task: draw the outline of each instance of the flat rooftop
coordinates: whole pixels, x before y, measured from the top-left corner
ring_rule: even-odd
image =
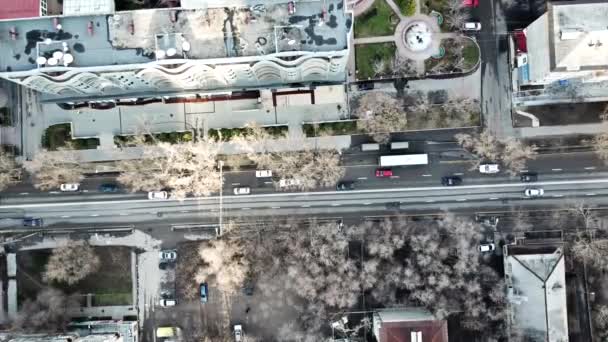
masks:
[[[352,23],[351,13],[345,13],[342,1],[296,1],[295,11],[290,14],[287,2],[239,8],[213,8],[197,10],[163,9],[120,12],[113,15],[102,15],[36,18],[20,20],[0,21],[0,32],[5,32],[7,36],[1,37],[3,47],[0,51],[0,72],[25,71],[52,66],[89,67],[147,63],[158,60],[177,59],[218,59],[230,57],[251,57],[302,51],[309,52],[327,52],[347,50],[347,39]],[[57,52],[71,55],[70,60],[52,56]],[[39,66],[40,56],[47,62]]]
[[[608,66],[608,2],[592,2],[588,3],[574,2],[558,2],[549,6],[553,28],[550,38],[553,42],[553,64],[555,68],[571,71],[582,69],[604,68]]]

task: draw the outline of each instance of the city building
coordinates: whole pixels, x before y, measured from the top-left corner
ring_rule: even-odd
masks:
[[[565,263],[562,248],[550,246],[529,246],[509,245],[504,248],[505,272],[506,283],[508,287],[508,317],[507,322],[513,337],[520,337],[527,341],[544,342],[555,341],[568,342],[568,324],[566,294]]]
[[[135,321],[84,321],[71,323],[68,327],[68,332],[61,334],[24,334],[11,332],[0,334],[0,342],[135,342],[139,341],[138,334],[138,323]]]
[[[0,52],[0,77],[4,78],[43,93],[43,101],[70,101],[124,98],[138,98],[188,92],[197,94],[228,93],[254,88],[268,88],[317,84],[339,84],[345,82],[349,45],[349,35],[353,20],[343,1],[314,1],[257,3],[248,5],[246,1],[228,9],[222,2],[211,2],[204,9],[160,9],[119,12],[114,14],[49,17],[0,21],[0,31],[3,48]],[[83,0],[65,0],[67,4]],[[111,11],[108,7],[99,11]],[[69,13],[76,14],[73,8]]]
[[[448,342],[448,325],[446,320],[437,320],[431,313],[424,309],[420,308],[402,308],[400,309],[390,309],[374,312],[373,317],[373,332],[378,342]]]
[[[579,79],[585,82],[596,82],[608,80],[608,3],[595,1],[560,1],[547,3],[547,11],[525,29],[514,33],[514,58],[519,86],[532,85],[545,85],[558,81],[564,81],[570,79]]]

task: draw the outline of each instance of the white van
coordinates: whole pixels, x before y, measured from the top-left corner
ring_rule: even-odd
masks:
[[[409,147],[409,142],[392,142],[391,145],[391,150],[404,149],[408,149]]]
[[[272,170],[256,170],[256,178],[268,178],[272,177]]]
[[[376,143],[369,143],[365,144],[362,144],[361,147],[361,151],[376,151],[380,150],[380,145]]]
[[[468,31],[480,31],[481,29],[481,23],[477,22],[465,22],[462,27],[463,30]]]
[[[243,338],[243,334],[242,327],[241,325],[234,325],[234,333],[235,341],[237,342],[241,342]]]

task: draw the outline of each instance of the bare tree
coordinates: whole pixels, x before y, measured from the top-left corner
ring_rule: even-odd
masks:
[[[35,301],[27,300],[23,303],[16,318],[12,323],[13,329],[39,333],[40,331],[59,332],[63,331],[70,321],[69,310],[74,308],[78,308],[78,302],[74,296],[67,296],[62,292],[53,288],[44,288],[39,292]]]
[[[447,3],[448,10],[450,13],[454,13],[462,11],[464,9],[464,5],[462,1],[456,0],[448,0]]]
[[[298,188],[303,190],[334,186],[343,176],[345,171],[340,162],[340,152],[333,149],[317,149],[305,141],[297,139],[276,140],[254,125],[251,125],[252,132],[246,136],[235,137],[230,143],[247,152],[247,157],[255,163],[259,168],[272,170],[277,177],[298,180],[291,188]],[[293,151],[286,151],[285,146],[294,146]]]
[[[204,244],[199,247],[199,254],[205,265],[199,271],[196,276],[197,282],[202,283],[210,280],[219,288],[223,291],[229,294],[234,294],[243,286],[246,276],[249,270],[249,261],[246,257],[243,251],[243,245],[244,241],[238,240],[227,241],[225,240],[213,240],[208,244]]]
[[[593,312],[593,320],[595,329],[594,333],[600,337],[600,338],[605,339],[608,335],[608,305],[598,305]]]
[[[571,247],[572,254],[576,259],[589,265],[599,270],[608,270],[608,240],[602,239],[594,239],[586,234],[578,234],[578,235],[574,243]]]
[[[519,140],[510,137],[504,140],[500,140],[487,131],[483,131],[479,136],[475,137],[468,134],[459,134],[455,135],[457,142],[466,150],[478,157],[473,163],[472,170],[477,168],[483,161],[497,162],[501,161],[510,173],[515,174],[525,167],[527,160],[535,158],[537,153],[535,145],[526,145]]]
[[[460,10],[453,12],[449,13],[446,17],[446,23],[452,28],[456,29],[460,29],[464,24],[470,17],[469,13],[466,11]]]
[[[123,171],[117,180],[133,191],[155,191],[164,188],[171,188],[171,198],[184,199],[188,193],[197,196],[208,196],[219,189],[223,181],[220,177],[217,161],[219,143],[204,139],[197,139],[196,141],[184,142],[176,144],[161,143],[151,146],[139,145],[143,150],[142,158],[137,160],[126,160],[119,162],[119,166]]]
[[[15,183],[19,179],[21,175],[21,169],[15,162],[14,156],[8,154],[0,151],[0,190],[4,189],[8,186]]]
[[[98,269],[100,265],[100,260],[93,248],[89,245],[82,242],[71,241],[69,245],[60,247],[53,250],[46,267],[43,277],[45,281],[52,281],[72,285],[77,283],[84,278]]]
[[[402,105],[397,99],[385,93],[379,92],[367,93],[361,96],[358,101],[358,106],[356,110],[356,116],[361,119],[357,123],[359,128],[369,133],[373,134],[374,140],[381,142],[387,142],[390,137],[388,133],[395,131],[402,131],[408,128],[408,123],[406,114]]]
[[[608,161],[608,133],[602,133],[595,135],[592,141],[592,145],[596,153],[599,157],[601,159],[605,162]]]
[[[62,183],[78,183],[84,178],[83,175],[85,168],[78,156],[67,148],[61,148],[56,151],[52,151],[43,150],[39,151],[31,161],[26,161],[23,163],[24,167],[34,178],[34,186],[39,189],[46,190],[59,187]]]
[[[386,70],[386,65],[383,59],[378,59],[376,60],[375,60],[373,65],[374,69],[374,74],[375,76],[379,76],[384,74]]]
[[[397,52],[395,56],[392,58],[390,66],[394,75],[398,75],[403,76],[410,75],[414,72],[413,68],[412,61],[402,56]]]

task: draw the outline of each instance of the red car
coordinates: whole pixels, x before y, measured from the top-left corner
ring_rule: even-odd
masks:
[[[377,178],[378,177],[382,178],[386,177],[390,177],[393,176],[393,173],[391,169],[377,169],[375,174]]]
[[[478,7],[479,3],[479,0],[463,0],[463,5],[466,7],[470,7],[474,8]]]

